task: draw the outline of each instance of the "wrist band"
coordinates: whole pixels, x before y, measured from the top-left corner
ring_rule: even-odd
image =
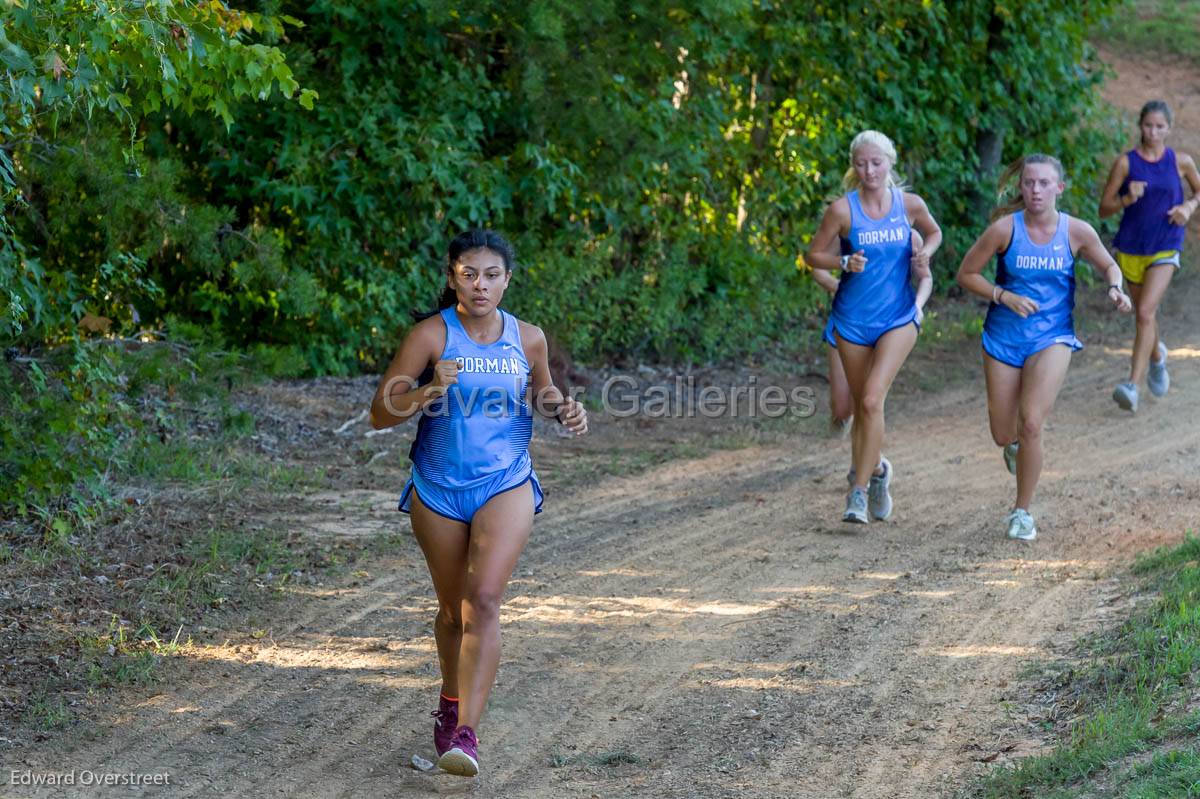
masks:
[[[842,269],[846,269],[848,265],[850,259],[850,255],[842,255],[840,259],[841,267]]]
[[[994,304],[999,304],[998,294],[1000,287],[994,284],[992,294],[992,300]]]

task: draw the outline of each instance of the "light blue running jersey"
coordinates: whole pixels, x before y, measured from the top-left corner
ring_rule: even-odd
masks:
[[[429,406],[419,419],[416,438],[410,454],[415,468],[423,480],[444,488],[463,489],[481,485],[506,472],[517,482],[526,479],[532,467],[528,453],[532,432],[532,411],[525,398],[530,368],[523,351],[517,318],[501,309],[503,328],[498,341],[487,345],[478,344],[469,337],[452,306],[440,312],[446,328],[446,342],[441,358],[459,362],[458,382],[450,388],[445,396]]]
[[[983,334],[983,347],[996,358],[1018,368],[1031,355],[1053,344],[1065,344],[1074,350],[1083,347],[1074,334],[1073,313],[1075,288],[1074,259],[1070,244],[1068,215],[1060,211],[1055,233],[1048,243],[1040,246],[1029,239],[1022,211],[1013,214],[1013,233],[1009,247],[998,259],[995,283],[1003,290],[1028,297],[1038,303],[1039,311],[1024,319],[1004,305],[992,303],[986,317]]]
[[[845,256],[862,250],[867,262],[862,272],[842,271],[833,304],[829,327],[851,343],[872,347],[882,334],[916,320],[916,295],[910,281],[910,270],[912,254],[912,231],[904,206],[903,191],[893,186],[891,207],[884,219],[876,220],[868,216],[862,208],[857,189],[847,195],[851,213],[851,225],[848,237],[842,239],[841,250]],[[831,334],[827,341],[834,343]]]

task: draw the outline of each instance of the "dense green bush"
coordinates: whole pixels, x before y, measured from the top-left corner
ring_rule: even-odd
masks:
[[[1109,153],[1111,129],[1097,113],[1098,70],[1085,37],[1114,3],[1044,1],[848,3],[699,2],[689,4],[488,0],[466,4],[431,0],[291,3],[278,0],[259,10],[304,23],[274,34],[298,81],[322,97],[313,109],[247,100],[228,106],[234,124],[173,111],[154,114],[143,127],[139,178],[128,179],[114,159],[121,131],[74,128],[67,135],[72,151],[26,161],[35,206],[60,220],[56,229],[21,220],[20,237],[55,257],[56,269],[77,258],[94,266],[127,251],[144,260],[161,295],[129,298],[145,320],[176,317],[204,322],[211,334],[235,345],[263,343],[297,349],[313,373],[375,368],[397,342],[410,309],[435,298],[443,245],[460,228],[487,224],[512,235],[524,266],[509,304],[556,334],[579,358],[596,359],[627,355],[695,359],[744,355],[813,327],[823,299],[794,267],[846,164],[848,139],[862,127],[879,127],[898,141],[904,171],[944,225],[949,239],[938,265],[944,286],[991,202],[999,163],[1034,148],[1059,153],[1073,176],[1069,207],[1085,213],[1101,154]]]
[[[214,270],[224,268],[229,255],[210,246],[229,215],[176,189],[186,181],[181,162],[141,157],[139,129],[147,116],[169,109],[182,113],[208,113],[230,124],[230,107],[244,98],[292,97],[299,88],[279,49],[253,40],[254,32],[278,39],[284,22],[272,16],[231,10],[219,2],[107,0],[103,3],[11,0],[0,5],[0,195],[0,510],[40,520],[47,533],[61,538],[88,511],[103,475],[120,464],[122,448],[142,420],[130,403],[137,374],[130,374],[119,347],[104,339],[86,341],[77,325],[94,334],[127,333],[159,317],[140,318],[138,310],[163,306],[161,255],[183,215],[192,214],[191,236],[177,239],[194,263],[206,259]],[[316,95],[305,89],[297,98],[310,107]]]
[[[243,210],[245,220],[280,231],[290,271],[320,310],[304,313],[297,298],[271,322],[269,336],[288,344],[308,336],[314,370],[370,367],[393,346],[407,307],[434,296],[443,243],[462,227],[486,223],[514,235],[529,271],[519,282],[511,304],[555,333],[580,357],[595,359],[626,355],[692,359],[744,355],[813,321],[809,315],[824,298],[793,268],[845,166],[847,141],[861,127],[879,127],[897,139],[907,173],[948,230],[943,285],[992,202],[991,175],[999,163],[1032,148],[1061,153],[1074,177],[1071,205],[1092,188],[1098,151],[1107,151],[1106,127],[1093,117],[1098,73],[1085,39],[1090,25],[1113,3],[1005,2],[792,3],[493,2],[314,3],[284,8],[307,22],[286,48],[299,76],[324,98],[312,114],[266,107],[241,116],[228,139],[214,129],[183,128],[176,141],[206,153],[222,200]],[[987,141],[1004,145],[990,157]]]
[[[121,0],[93,4],[60,0],[32,3],[13,0],[0,7],[0,59],[6,74],[0,85],[0,268],[0,343],[38,344],[68,337],[84,312],[112,311],[133,279],[111,266],[144,260],[150,249],[136,237],[158,232],[143,225],[175,210],[167,195],[180,176],[168,172],[155,182],[141,172],[139,127],[146,116],[168,108],[186,114],[208,113],[230,125],[230,106],[245,98],[292,97],[299,87],[280,50],[249,39],[253,30],[275,39],[283,34],[283,22],[274,16],[230,10],[221,3],[186,0],[151,4]],[[306,89],[298,95],[302,105],[310,106],[316,94]],[[91,135],[94,124],[108,134]],[[203,247],[189,247],[201,258]],[[116,134],[124,129],[123,147]]]

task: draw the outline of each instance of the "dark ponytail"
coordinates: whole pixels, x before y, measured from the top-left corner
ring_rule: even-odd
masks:
[[[445,266],[445,275],[452,275],[456,264],[465,253],[480,249],[486,249],[500,256],[504,263],[506,273],[511,273],[514,267],[516,258],[513,246],[499,233],[485,229],[472,229],[459,234],[448,244]],[[411,310],[414,321],[420,321],[438,314],[445,309],[455,306],[458,300],[456,291],[447,284],[441,292],[436,310],[429,311]]]

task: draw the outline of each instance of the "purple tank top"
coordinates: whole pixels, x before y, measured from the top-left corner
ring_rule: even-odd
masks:
[[[1183,189],[1176,163],[1176,156],[1172,148],[1166,148],[1162,157],[1156,162],[1148,162],[1134,150],[1128,151],[1129,173],[1119,192],[1121,196],[1127,195],[1129,181],[1146,181],[1145,192],[1136,202],[1124,209],[1118,231],[1113,242],[1116,249],[1128,255],[1152,255],[1162,251],[1181,250],[1184,238],[1185,227],[1170,223],[1167,213],[1170,208],[1183,202]]]

